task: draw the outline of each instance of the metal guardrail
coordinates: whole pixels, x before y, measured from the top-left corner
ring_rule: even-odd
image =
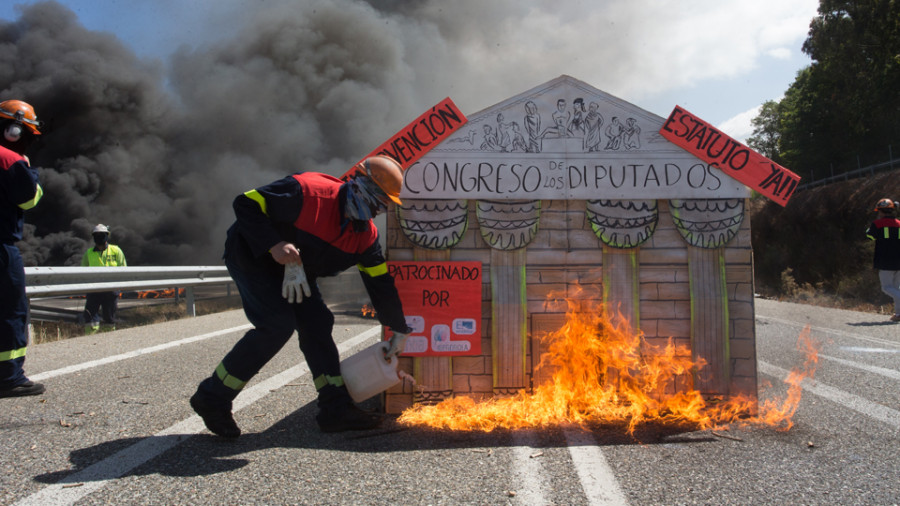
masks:
[[[184,288],[188,316],[196,315],[193,288],[202,285],[231,284],[233,280],[224,266],[152,266],[148,267],[25,267],[26,294],[29,299],[33,299],[72,295],[82,295],[90,292],[113,291],[136,291],[175,288]],[[370,300],[356,268],[342,272],[337,276],[317,279],[318,286],[330,306],[349,308],[358,311]]]
[[[834,182],[843,181],[860,177],[869,176],[873,175],[877,172],[895,169],[895,165],[900,166],[900,160],[893,158],[892,145],[888,145],[888,160],[872,164],[865,167],[860,166],[859,156],[857,156],[857,169],[843,172],[836,175],[834,173],[834,168],[832,165],[832,176],[816,180],[813,177],[812,172],[808,181],[799,185],[795,191],[799,191],[829,184]]]
[[[845,181],[861,177],[874,175],[877,172],[888,170],[894,170],[895,162],[892,160],[884,162],[877,163],[856,170],[844,172],[840,174],[817,180],[798,186],[797,190],[803,190],[817,187],[840,181]]]
[[[155,266],[153,267],[25,267],[26,287],[26,296],[29,298],[84,294],[90,292],[113,291],[134,291],[173,288],[184,288],[188,314],[193,317],[196,313],[194,301],[193,286],[231,283],[232,279],[224,266]]]

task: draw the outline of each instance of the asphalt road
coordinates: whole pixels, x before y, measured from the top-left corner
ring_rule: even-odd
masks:
[[[186,400],[248,326],[239,310],[30,347],[25,371],[49,387],[45,396],[0,400],[0,504],[633,504],[899,504],[900,496],[900,325],[886,325],[883,316],[757,300],[757,335],[762,399],[784,396],[783,376],[804,359],[795,342],[807,323],[822,347],[814,380],[806,380],[794,427],[787,431],[758,426],[700,431],[672,428],[646,428],[629,437],[614,429],[585,431],[575,428],[518,432],[460,433],[401,427],[390,416],[379,431],[322,435],[315,426],[314,389],[294,340],[252,381],[238,399],[235,415],[245,434],[235,441],[224,441],[206,432]],[[345,356],[377,339],[371,320],[339,314],[335,335]]]

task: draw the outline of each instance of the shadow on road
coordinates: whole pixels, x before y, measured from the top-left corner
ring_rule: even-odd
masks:
[[[161,475],[183,477],[203,476],[236,470],[248,465],[252,460],[239,456],[267,449],[300,449],[363,453],[399,453],[415,451],[467,449],[473,450],[520,446],[524,444],[514,431],[505,429],[488,432],[467,432],[403,426],[397,422],[397,416],[387,414],[380,429],[327,434],[319,431],[314,418],[317,409],[314,402],[300,408],[262,432],[243,434],[235,440],[224,439],[208,433],[125,438],[110,441],[71,452],[69,460],[74,468],[38,475],[33,480],[43,483],[55,483],[98,463],[83,479],[91,481],[109,480],[125,476]],[[699,428],[692,426],[671,426],[646,424],[629,435],[624,425],[603,425],[589,428],[596,445],[688,444],[715,441],[708,433],[690,434]],[[116,457],[138,444],[153,448],[168,448],[164,452],[125,472]],[[539,448],[567,447],[566,438],[560,428],[523,430],[529,435],[529,445]]]
[[[876,322],[860,322],[848,323],[849,326],[860,327],[868,327],[883,326],[900,325],[900,322],[890,321],[880,321]]]

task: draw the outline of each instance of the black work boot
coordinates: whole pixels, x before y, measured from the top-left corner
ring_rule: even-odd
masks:
[[[229,438],[237,438],[241,433],[232,415],[229,402],[227,406],[211,401],[207,398],[198,390],[190,399],[190,404],[194,411],[202,418],[205,425],[211,432],[222,437]]]
[[[355,430],[367,430],[377,428],[382,421],[379,416],[365,412],[354,404],[345,386],[328,385],[319,390],[319,398],[318,403],[320,410],[316,417],[321,432],[337,432]]]
[[[28,380],[23,383],[10,388],[0,389],[0,398],[11,397],[17,397],[39,395],[45,393],[45,388],[43,384],[33,382]]]
[[[322,432],[338,432],[356,430],[368,430],[376,428],[381,424],[381,419],[376,415],[365,412],[354,404],[350,403],[342,406],[321,409],[315,418]]]

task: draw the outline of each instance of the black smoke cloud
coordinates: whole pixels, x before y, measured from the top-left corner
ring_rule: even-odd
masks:
[[[768,46],[709,44],[734,23],[722,22],[701,25],[681,4],[649,11],[638,2],[603,2],[520,0],[256,0],[156,0],[151,3],[159,12],[172,12],[161,28],[178,30],[174,38],[195,41],[161,60],[143,60],[112,35],[85,30],[71,11],[52,1],[26,6],[17,20],[0,22],[0,99],[18,98],[30,102],[51,128],[31,157],[40,170],[47,197],[26,218],[28,229],[22,248],[29,266],[77,264],[94,223],[107,223],[132,264],[181,265],[219,262],[225,231],[234,218],[230,205],[234,195],[298,170],[318,170],[337,175],[447,95],[467,115],[566,73],[637,104],[640,96],[695,84],[699,79],[730,77],[757,63],[756,55]],[[745,12],[707,1],[701,19],[729,19]],[[758,33],[741,41],[769,40]]]
[[[31,103],[49,128],[30,154],[46,193],[39,206],[26,215],[26,237],[20,245],[28,265],[76,265],[89,244],[90,230],[97,222],[111,225],[113,242],[122,246],[131,265],[192,265],[218,262],[226,228],[234,220],[230,204],[235,195],[298,170],[318,170],[337,175],[431,105],[451,93],[445,88],[422,85],[442,81],[454,71],[432,68],[424,78],[410,61],[424,50],[421,46],[410,50],[397,13],[381,12],[365,2],[342,0],[329,2],[267,3],[230,36],[204,48],[181,47],[167,62],[142,60],[112,35],[85,30],[70,10],[52,1],[24,7],[18,20],[0,23],[0,99],[20,98]]]

